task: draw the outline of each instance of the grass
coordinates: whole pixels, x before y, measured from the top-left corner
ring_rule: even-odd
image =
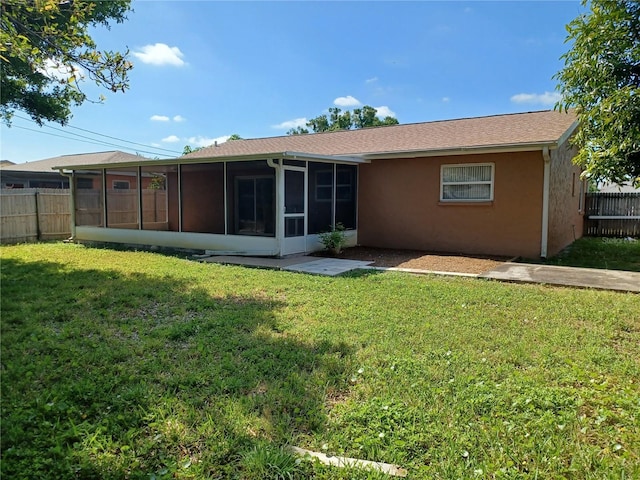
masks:
[[[285,448],[290,444],[325,453],[399,464],[415,479],[484,478],[640,479],[640,295],[392,273],[361,273],[335,278],[200,263],[153,253],[99,249],[67,244],[34,244],[2,247],[1,472],[2,478],[85,479],[320,478],[384,478],[380,473],[335,469],[292,457]]]
[[[640,272],[640,239],[607,238],[597,237],[582,237],[554,257],[543,262],[549,265],[556,265],[591,268],[621,270]]]

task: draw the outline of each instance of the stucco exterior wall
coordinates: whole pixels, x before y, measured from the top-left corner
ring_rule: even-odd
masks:
[[[358,241],[363,246],[411,249],[457,253],[534,257],[539,257],[541,244],[543,161],[541,152],[523,152],[422,158],[378,160],[360,166]],[[493,202],[473,203],[440,203],[440,166],[445,164],[481,163],[495,163],[494,198]]]
[[[546,256],[551,257],[575,240],[581,237],[583,232],[583,215],[580,211],[581,201],[581,195],[585,196],[581,187],[580,168],[573,163],[572,159],[577,153],[567,140],[556,149],[550,152],[550,169],[549,220],[548,251]]]

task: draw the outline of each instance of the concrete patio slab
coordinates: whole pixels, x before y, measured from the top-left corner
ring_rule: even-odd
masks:
[[[328,258],[322,258],[311,261],[283,267],[283,270],[307,273],[312,274],[334,276],[365,267],[374,262]]]
[[[364,268],[372,262],[326,258],[322,258],[307,256],[301,256],[281,258],[251,257],[237,256],[212,256],[200,259],[204,262],[245,266],[259,268],[264,268],[321,275],[334,276],[342,274],[355,269]]]
[[[481,278],[504,281],[527,283],[538,283],[619,291],[636,292],[640,293],[640,273],[624,271],[557,266],[524,264],[508,262],[478,276]]]
[[[279,269],[298,264],[317,260],[317,257],[303,256],[299,256],[282,258],[260,257],[238,256],[225,255],[215,256],[215,255],[200,259],[202,262],[246,266],[260,268]]]

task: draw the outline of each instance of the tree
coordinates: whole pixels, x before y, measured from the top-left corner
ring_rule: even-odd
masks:
[[[577,18],[567,25],[568,36],[566,41],[574,41],[573,46],[563,57],[566,66],[555,77],[559,82],[559,88],[563,97],[556,107],[562,110],[575,109],[580,125],[573,141],[580,149],[575,161],[584,167],[586,177],[594,181],[611,181],[617,183],[629,181],[640,187],[640,3],[633,0],[583,0],[583,5],[590,4],[590,12]]]
[[[290,129],[287,133],[289,135],[306,134],[310,133],[310,129],[315,133],[330,131],[357,129],[376,126],[395,125],[399,123],[395,117],[388,116],[381,120],[377,115],[377,111],[374,107],[368,106],[344,112],[338,107],[333,107],[328,109],[330,115],[323,114],[306,122],[306,128],[300,126],[295,128]]]
[[[110,27],[110,21],[123,22],[130,7],[130,0],[106,1],[71,0],[1,0],[0,35],[1,88],[0,95],[0,116],[9,126],[14,110],[22,110],[40,125],[46,120],[66,124],[72,116],[71,107],[79,105],[89,99],[80,87],[79,80],[87,78],[113,92],[124,91],[129,87],[127,74],[133,65],[126,59],[128,52],[99,51],[96,44],[89,34],[89,29],[98,26]]]
[[[196,147],[192,147],[189,145],[185,145],[183,149],[182,155],[186,155],[190,153],[196,152],[203,149],[208,147],[209,146]],[[235,133],[229,136],[226,141],[242,140],[243,139],[239,134]]]

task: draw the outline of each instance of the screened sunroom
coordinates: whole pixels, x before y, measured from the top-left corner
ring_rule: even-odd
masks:
[[[143,159],[137,164],[85,165],[64,173],[72,177],[74,238],[80,241],[111,242],[204,250],[210,253],[249,255],[280,256],[312,252],[323,248],[317,235],[340,225],[345,228],[348,244],[357,244],[357,198],[359,158],[320,156],[305,154],[284,153],[277,158],[233,158],[191,161],[152,161]]]

